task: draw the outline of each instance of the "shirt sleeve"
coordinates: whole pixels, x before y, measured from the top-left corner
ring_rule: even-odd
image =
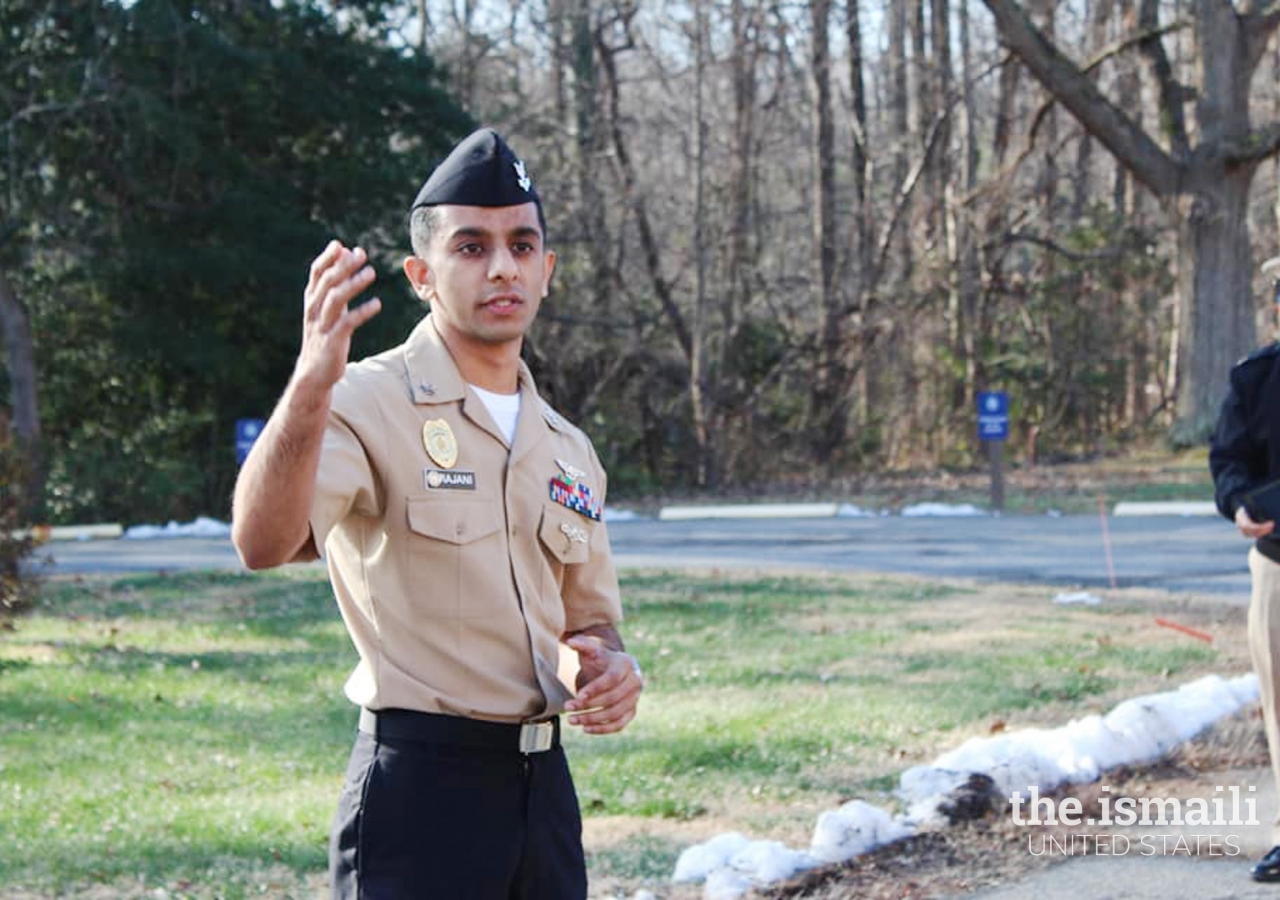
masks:
[[[1209,464],[1215,487],[1215,501],[1220,514],[1233,521],[1245,493],[1259,483],[1264,473],[1259,473],[1259,460],[1262,454],[1252,436],[1250,428],[1250,407],[1252,400],[1244,367],[1238,366],[1231,371],[1229,389],[1221,408],[1210,443]]]
[[[335,390],[324,438],[310,516],[310,527],[317,550],[323,555],[325,543],[333,528],[350,515],[374,517],[381,515],[384,499],[379,491],[375,468],[365,442],[379,432],[368,419],[370,410],[377,408],[372,401],[359,402],[355,392],[344,380]]]

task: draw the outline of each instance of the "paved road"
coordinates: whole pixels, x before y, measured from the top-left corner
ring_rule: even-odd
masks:
[[[735,566],[875,571],[1102,588],[1111,583],[1102,524],[1097,516],[863,518],[660,521],[649,519],[610,523],[614,551],[622,566]],[[1224,519],[1201,517],[1121,517],[1108,520],[1112,566],[1118,587],[1139,586],[1247,598],[1246,543]],[[59,542],[47,546],[58,573],[114,572],[192,568],[239,568],[238,560],[226,539],[175,538],[171,539]]]
[[[789,520],[722,520],[616,523],[609,526],[616,553],[625,565],[686,564],[784,566],[891,572],[1094,587],[1108,587],[1110,579],[1101,519],[1095,516],[815,519]],[[1107,521],[1113,568],[1118,586],[1149,586],[1172,590],[1248,594],[1247,543],[1224,519],[1203,517],[1124,517]]]

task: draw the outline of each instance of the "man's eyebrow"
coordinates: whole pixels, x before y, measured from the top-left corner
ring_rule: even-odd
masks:
[[[460,226],[449,235],[451,241],[460,238],[488,238],[492,237],[492,232],[487,229],[475,226]],[[508,233],[508,237],[528,237],[532,236],[541,237],[541,231],[536,227],[529,225],[522,225],[511,229]]]

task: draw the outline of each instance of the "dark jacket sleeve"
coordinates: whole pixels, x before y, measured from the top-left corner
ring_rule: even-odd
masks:
[[[1210,444],[1209,464],[1214,483],[1216,505],[1223,516],[1232,521],[1245,493],[1259,484],[1258,464],[1263,452],[1256,445],[1250,430],[1250,416],[1252,401],[1246,367],[1238,365],[1231,372],[1229,390],[1223,402]]]

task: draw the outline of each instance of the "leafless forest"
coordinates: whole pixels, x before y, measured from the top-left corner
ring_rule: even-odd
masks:
[[[562,253],[557,284],[528,352],[545,392],[592,432],[624,482],[641,490],[651,478],[696,487],[800,483],[873,470],[971,465],[980,459],[974,404],[977,390],[1008,390],[1013,418],[1007,459],[1040,460],[1120,450],[1138,440],[1202,441],[1234,360],[1271,334],[1274,313],[1263,261],[1279,252],[1280,4],[1195,0],[984,1],[888,0],[884,3],[552,0],[421,0],[405,13],[404,38],[446,66],[451,87],[474,117],[505,132],[530,163],[548,208],[551,243]]]

